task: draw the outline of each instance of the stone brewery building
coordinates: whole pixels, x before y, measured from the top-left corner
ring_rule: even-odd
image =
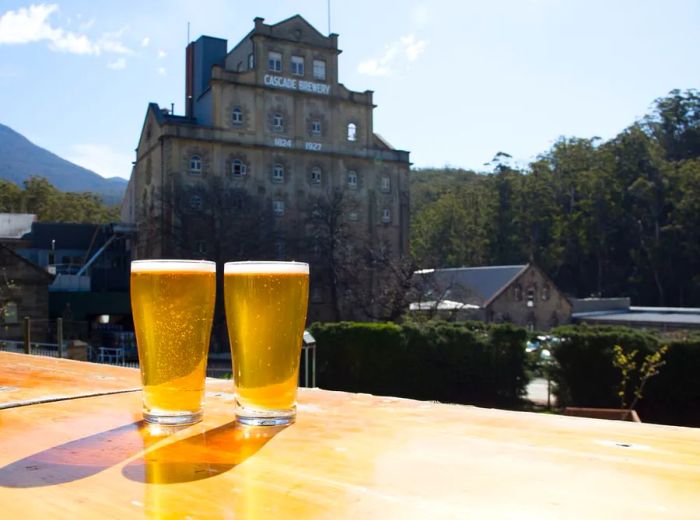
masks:
[[[261,17],[254,20],[254,29],[228,52],[226,40],[205,36],[188,45],[186,53],[186,109],[183,117],[152,103],[148,107],[122,212],[123,221],[137,223],[138,235],[133,252],[133,258],[203,258],[220,261],[249,259],[278,259],[308,261],[311,266],[311,291],[309,313],[311,319],[359,318],[376,311],[382,291],[387,292],[386,274],[408,253],[409,197],[409,152],[394,149],[373,130],[373,91],[353,92],[339,82],[337,34],[324,36],[299,15],[273,25],[266,25]]]

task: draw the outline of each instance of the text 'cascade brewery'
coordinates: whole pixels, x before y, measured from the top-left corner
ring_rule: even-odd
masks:
[[[138,230],[132,258],[165,258],[204,259],[222,263],[243,260],[298,260],[310,264],[309,320],[379,319],[382,299],[388,299],[391,273],[408,253],[409,213],[409,152],[393,147],[373,129],[373,91],[352,91],[338,80],[338,34],[323,35],[298,14],[277,24],[265,24],[263,18],[256,18],[252,30],[231,48],[226,40],[204,35],[187,45],[185,55],[185,112],[180,116],[153,103],[149,104],[139,140],[134,166],[122,208],[123,221],[135,224]],[[213,352],[227,349],[224,328],[213,325]]]

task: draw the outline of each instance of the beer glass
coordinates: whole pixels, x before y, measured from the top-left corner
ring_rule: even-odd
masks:
[[[291,262],[228,262],[224,268],[224,294],[227,325],[231,348],[234,382],[236,389],[236,417],[240,423],[250,425],[279,425],[292,423],[295,419],[299,366],[308,299],[309,267],[307,263]]]
[[[174,425],[195,423],[201,420],[207,360],[215,300],[216,266],[215,262],[186,260],[140,260],[131,262],[130,288],[132,311],[136,335],[143,389],[144,418],[147,422]]]

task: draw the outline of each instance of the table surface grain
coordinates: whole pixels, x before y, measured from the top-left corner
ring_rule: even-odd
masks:
[[[242,519],[477,518],[635,518],[700,518],[700,430],[696,429],[496,410],[302,388],[297,423],[286,428],[244,428],[234,423],[232,382],[209,380],[204,422],[182,429],[163,429],[142,423],[140,392],[93,396],[0,409],[0,501],[3,518],[231,518]],[[107,372],[109,367],[89,365],[90,372]]]
[[[139,371],[123,367],[38,356],[6,352],[0,352],[0,409],[46,401],[59,400],[79,396],[94,395],[139,389],[141,384]]]

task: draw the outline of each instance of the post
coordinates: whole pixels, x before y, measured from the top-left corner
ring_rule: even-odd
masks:
[[[25,316],[24,321],[24,350],[25,354],[31,354],[31,336],[30,338],[31,332],[30,333],[31,326],[30,317]]]
[[[63,318],[57,318],[56,323],[56,339],[58,346],[58,357],[61,358],[66,357],[64,356],[63,333]]]

